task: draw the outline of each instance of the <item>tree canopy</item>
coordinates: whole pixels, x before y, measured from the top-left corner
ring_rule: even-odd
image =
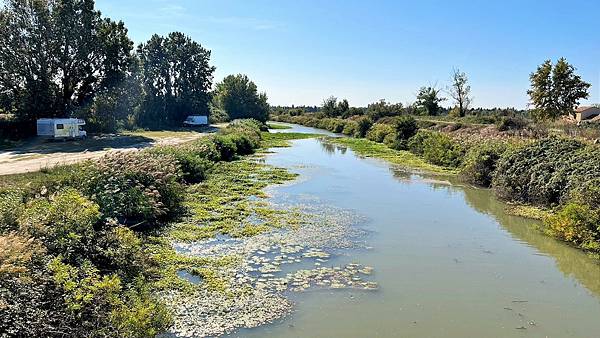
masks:
[[[209,91],[212,85],[214,67],[209,65],[211,52],[181,32],[174,32],[165,37],[153,35],[147,43],[138,46],[138,54],[140,58],[144,89],[146,94],[141,113],[139,117],[139,123],[143,126],[159,128],[181,124],[188,115],[208,115],[210,98]]]
[[[127,30],[122,22],[115,22],[107,18],[102,18],[100,12],[94,9],[94,0],[59,0],[55,1],[33,0],[29,1],[17,0],[8,0],[0,13],[0,95],[5,96],[3,110],[16,114],[19,119],[30,120],[44,116],[65,116],[90,103],[96,92],[107,88],[122,80],[131,63],[133,43],[127,36]]]
[[[452,98],[456,101],[456,108],[459,116],[464,117],[472,101],[472,97],[470,96],[471,88],[468,82],[468,78],[466,73],[462,72],[458,69],[454,69],[452,73],[451,80],[451,84],[448,90],[448,92]]]
[[[575,68],[564,58],[560,58],[555,65],[551,60],[547,60],[538,67],[537,70],[530,75],[531,87],[527,92],[535,109],[534,116],[538,119],[547,119],[554,120],[561,116],[572,114],[580,99],[584,99],[588,98],[589,94],[588,90],[591,85],[581,79],[579,75],[575,74]]]
[[[434,116],[439,114],[440,108],[440,103],[446,99],[439,96],[440,90],[433,87],[430,86],[426,87],[420,87],[415,104],[417,107],[418,111],[428,115]]]
[[[224,112],[230,120],[245,118],[252,118],[263,122],[267,121],[269,113],[269,107],[266,93],[259,93],[256,84],[249,79],[247,75],[238,74],[236,75],[230,75],[224,78],[222,82],[218,83],[215,88],[213,102],[216,108]]]

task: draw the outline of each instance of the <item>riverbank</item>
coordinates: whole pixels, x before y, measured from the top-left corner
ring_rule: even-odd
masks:
[[[273,119],[284,122],[298,122],[311,127],[319,127],[330,131],[343,133],[351,137],[331,141],[346,145],[364,156],[378,157],[399,165],[437,173],[456,175],[465,183],[493,189],[495,193],[510,204],[507,210],[516,215],[542,220],[541,231],[586,251],[593,257],[600,259],[600,224],[595,220],[600,219],[598,207],[600,180],[593,168],[600,164],[597,146],[573,140],[551,137],[536,142],[526,138],[512,137],[504,138],[475,138],[462,135],[447,136],[444,132],[421,128],[413,118],[404,116],[397,119],[389,118],[383,122],[374,123],[363,116],[354,120],[326,118],[321,120],[305,116],[290,117],[283,115]],[[517,166],[522,168],[520,172],[512,170]]]

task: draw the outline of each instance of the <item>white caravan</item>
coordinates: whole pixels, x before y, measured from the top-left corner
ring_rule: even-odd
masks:
[[[37,135],[43,137],[55,139],[81,138],[85,138],[87,135],[86,131],[82,130],[82,126],[85,126],[85,121],[81,119],[71,118],[43,118],[37,120]]]
[[[184,126],[192,127],[197,126],[204,126],[208,125],[208,118],[207,116],[197,115],[192,115],[188,116],[184,122],[183,121]]]

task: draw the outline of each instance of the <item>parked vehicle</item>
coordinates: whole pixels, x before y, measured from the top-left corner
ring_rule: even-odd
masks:
[[[189,116],[188,116],[184,122],[183,121],[184,126],[191,127],[200,126],[204,126],[208,125],[208,116],[198,115],[191,115]]]
[[[54,139],[67,139],[84,138],[87,136],[87,132],[82,129],[85,124],[85,121],[81,119],[71,118],[43,118],[37,120],[37,135],[43,137]]]

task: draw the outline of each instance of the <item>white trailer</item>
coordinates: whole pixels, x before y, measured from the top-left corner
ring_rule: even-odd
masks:
[[[184,126],[192,127],[197,126],[204,126],[208,125],[208,116],[198,115],[191,115],[189,116],[188,116],[184,122],[183,121]]]
[[[81,128],[85,125],[85,121],[81,119],[71,118],[43,118],[37,120],[37,135],[43,137],[54,139],[85,138],[88,134]]]

